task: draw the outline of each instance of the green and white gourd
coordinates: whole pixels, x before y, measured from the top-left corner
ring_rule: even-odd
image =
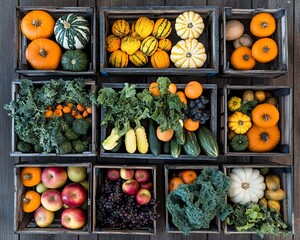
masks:
[[[259,170],[251,168],[233,168],[229,176],[231,181],[230,187],[228,191],[228,196],[233,203],[237,203],[243,205],[250,203],[257,203],[264,195],[264,191],[266,188],[264,181],[264,177],[260,174]]]
[[[72,14],[67,14],[59,18],[56,22],[54,29],[54,33],[56,40],[63,48],[75,50],[76,49],[82,49],[89,43],[90,37],[90,30],[89,23],[84,17],[71,13]]]
[[[61,62],[64,71],[82,71],[86,70],[89,62],[88,57],[88,55],[82,50],[68,50],[62,55]]]

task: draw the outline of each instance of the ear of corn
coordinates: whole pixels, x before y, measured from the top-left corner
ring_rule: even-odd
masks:
[[[134,153],[136,151],[137,147],[136,133],[135,132],[131,127],[126,133],[125,136],[125,147],[127,152],[130,153]]]
[[[148,150],[149,146],[145,129],[143,126],[137,126],[135,129],[136,139],[137,137],[137,143],[138,151],[142,154],[144,154],[148,152]]]

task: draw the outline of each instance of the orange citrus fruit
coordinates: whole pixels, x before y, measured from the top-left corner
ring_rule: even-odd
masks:
[[[190,82],[186,85],[186,86],[184,90],[185,96],[190,99],[195,99],[201,96],[201,95],[203,91],[202,85],[198,82],[196,81],[192,81]]]

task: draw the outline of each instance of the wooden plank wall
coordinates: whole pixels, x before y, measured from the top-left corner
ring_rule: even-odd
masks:
[[[233,239],[246,240],[255,240],[261,239],[255,235],[240,234],[235,236],[200,234],[193,234],[187,237],[180,234],[167,234],[165,230],[164,202],[165,200],[163,184],[159,184],[157,188],[160,204],[158,210],[162,216],[157,223],[157,232],[156,236],[93,235],[85,236],[63,235],[19,235],[13,233],[13,195],[14,191],[13,174],[13,165],[21,160],[35,161],[36,159],[9,158],[11,133],[10,127],[11,121],[2,107],[6,103],[10,102],[10,87],[11,79],[18,78],[14,73],[14,59],[15,51],[11,41],[14,37],[15,11],[15,5],[26,6],[92,6],[95,2],[92,0],[54,0],[50,1],[44,0],[16,0],[14,1],[2,1],[2,6],[0,10],[0,47],[0,74],[1,78],[0,83],[1,90],[0,97],[0,150],[0,183],[2,194],[0,194],[0,239],[7,240],[13,239],[28,240],[53,240],[57,239],[72,240],[85,240],[89,239],[94,240],[111,240],[115,239],[122,240],[133,240],[137,239],[144,240],[160,240],[164,239],[177,240],[184,239],[195,240],[201,239],[213,240],[222,239],[229,240]],[[183,5],[198,6],[217,6],[221,9],[225,6],[230,6],[234,8],[269,8],[286,7],[288,14],[289,68],[288,74],[276,79],[266,80],[260,80],[248,78],[243,79],[243,84],[291,85],[294,89],[294,102],[299,101],[297,96],[300,92],[300,69],[296,67],[300,62],[300,48],[297,42],[300,31],[300,14],[294,14],[300,11],[300,1],[296,0],[267,0],[263,1],[257,0],[246,1],[232,0],[156,0],[148,1],[126,0],[98,0],[96,3],[98,10],[100,6],[132,6],[141,5],[166,6],[170,5],[179,6]],[[289,239],[300,240],[300,176],[299,172],[300,150],[300,112],[295,103],[293,114],[294,118],[294,132],[292,133],[294,137],[294,153],[292,157],[278,158],[253,158],[249,157],[239,158],[228,158],[220,157],[219,162],[252,162],[271,161],[294,165],[294,202],[295,224],[295,235],[285,239]],[[152,82],[156,77],[133,77],[135,76],[123,77],[121,76],[108,79],[103,77],[97,79],[98,83],[110,81],[121,82],[125,81],[132,82]],[[241,79],[228,79],[214,78],[210,79],[200,78],[201,83],[217,83],[219,88],[226,84],[241,85]],[[142,160],[141,163],[157,164],[157,169],[158,179],[163,179],[163,164],[156,161],[150,161]],[[185,82],[194,78],[191,77],[172,77],[172,81],[177,82]],[[89,158],[83,160],[95,162],[111,162],[109,159]],[[264,239],[284,239],[281,237],[276,237],[268,236]],[[117,160],[117,162],[127,163],[131,160]],[[54,161],[50,158],[45,161]],[[166,161],[167,164],[172,161]]]

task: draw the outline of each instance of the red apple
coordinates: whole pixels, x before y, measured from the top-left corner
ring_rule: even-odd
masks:
[[[74,166],[68,166],[67,170],[67,174],[69,179],[74,182],[81,182],[86,179],[87,175],[87,171],[86,167]]]
[[[133,178],[134,176],[134,170],[132,169],[121,168],[120,171],[120,177],[125,180],[128,180]]]
[[[140,183],[146,183],[150,181],[151,177],[150,171],[146,169],[138,169],[137,171],[136,169],[135,175],[135,179]]]
[[[63,203],[67,205],[67,206],[71,208],[75,208],[78,207],[84,203],[87,197],[85,188],[79,183],[70,183],[64,187],[61,194]]]
[[[141,189],[146,189],[150,191],[151,191],[153,187],[153,183],[152,182],[149,182],[145,183],[141,183],[139,184]]]
[[[39,207],[39,208],[35,210],[34,217],[34,219],[36,223],[39,227],[47,227],[53,222],[54,218],[54,212],[48,210],[42,206]]]
[[[63,203],[60,191],[53,189],[49,189],[44,192],[41,197],[41,202],[42,206],[44,206],[47,210],[55,212],[62,208],[63,204]]]
[[[111,181],[117,181],[120,177],[120,170],[118,169],[108,169],[107,172],[107,178]]]
[[[122,188],[123,192],[127,195],[133,195],[138,191],[139,187],[139,185],[137,181],[133,179],[129,179],[131,180],[128,180],[122,184]]]
[[[66,208],[68,209],[64,209],[61,215],[61,223],[65,228],[72,229],[78,229],[83,227],[86,223],[86,218],[85,214],[83,210],[79,208]]]
[[[149,190],[145,189],[139,189],[139,190],[136,194],[136,200],[138,204],[143,205],[149,203],[151,200],[151,194]]]
[[[61,167],[46,167],[43,171],[41,175],[41,178],[42,182],[45,186],[46,187],[52,189],[56,189],[61,187],[66,183],[67,179],[67,173],[65,169]]]

